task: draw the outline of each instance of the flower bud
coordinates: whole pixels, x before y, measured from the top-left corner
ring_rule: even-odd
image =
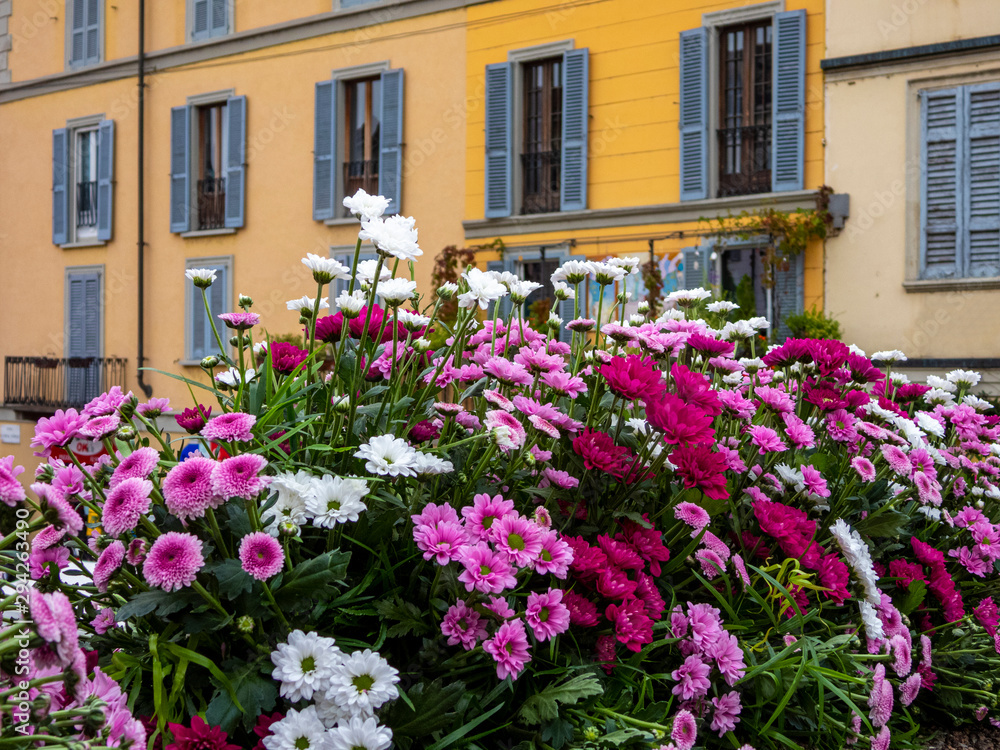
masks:
[[[648,314],[650,311],[650,304],[648,300],[641,300],[638,304],[637,309],[638,313],[644,315]]]
[[[238,297],[238,305],[246,310],[253,306],[253,300],[249,295],[240,294]]]
[[[236,619],[236,627],[239,632],[246,633],[252,633],[255,624],[254,621],[250,616],[245,615]]]
[[[438,287],[436,292],[439,297],[446,300],[454,297],[458,290],[458,285],[452,282],[447,282]]]
[[[134,427],[130,425],[122,425],[117,432],[117,438],[124,441],[130,441],[136,439],[136,431]]]
[[[588,726],[584,728],[583,733],[584,739],[590,742],[596,742],[600,737],[600,731],[596,727],[592,726]]]
[[[284,520],[279,525],[279,532],[282,536],[295,537],[300,534],[300,527],[291,520]]]
[[[219,365],[220,360],[218,356],[214,355],[209,355],[201,360],[201,367],[207,370],[212,369]]]
[[[350,408],[350,399],[348,395],[344,394],[345,395],[335,395],[330,399],[335,412],[343,414],[348,412]]]
[[[139,402],[135,395],[129,392],[128,396],[119,408],[119,413],[124,420],[131,419]]]
[[[235,347],[239,346],[240,342],[239,336],[234,335],[229,338],[229,345]]]
[[[426,339],[421,337],[413,341],[412,344],[413,348],[420,352],[426,352],[430,350],[433,346],[432,342]]]

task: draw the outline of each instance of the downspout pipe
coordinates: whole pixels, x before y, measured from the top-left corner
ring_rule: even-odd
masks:
[[[145,305],[144,292],[144,253],[145,249],[144,228],[144,144],[145,128],[144,121],[145,85],[145,0],[139,0],[138,57],[138,128],[137,195],[138,212],[137,219],[137,282],[138,304],[137,324],[138,328],[137,345],[137,381],[143,393],[148,399],[153,393],[152,386],[145,382],[143,369],[145,361],[144,350],[144,309]]]

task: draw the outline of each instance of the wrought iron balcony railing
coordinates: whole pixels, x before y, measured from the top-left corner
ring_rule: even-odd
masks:
[[[76,224],[77,228],[84,228],[97,226],[97,182],[95,181],[77,183],[76,204]]]
[[[360,189],[371,195],[377,195],[379,182],[379,159],[369,160],[348,161],[343,164],[344,175],[343,177],[344,191],[345,196],[352,196]]]
[[[754,125],[718,129],[719,186],[718,191],[719,197],[742,195],[766,192],[771,191],[771,125]]]
[[[23,356],[7,356],[4,360],[4,404],[9,407],[33,410],[45,410],[74,407],[78,408],[115,385],[126,386],[127,359],[90,357],[62,358]]]
[[[225,205],[226,193],[225,178],[210,178],[197,181],[198,229],[216,229],[225,227]]]
[[[560,210],[560,174],[561,164],[559,151],[521,153],[523,195],[521,213],[526,214],[555,212]]]

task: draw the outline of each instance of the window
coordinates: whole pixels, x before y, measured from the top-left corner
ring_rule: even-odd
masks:
[[[569,260],[585,261],[585,256],[570,256],[568,246],[559,246],[537,247],[506,251],[501,260],[487,262],[487,270],[499,272],[507,271],[527,280],[542,284],[542,288],[531,293],[523,305],[524,320],[533,320],[532,325],[544,326],[550,311],[559,315],[565,323],[573,319],[575,307],[574,300],[556,301],[551,278],[552,273],[562,264]],[[505,320],[511,316],[511,302],[509,296],[501,299],[498,315]],[[569,343],[571,334],[564,326],[560,333],[561,340]],[[585,299],[581,295],[580,310],[585,311]]]
[[[545,213],[586,209],[587,171],[589,50],[572,48],[568,42],[509,52],[509,62],[487,65],[486,70],[486,95],[485,215],[488,219],[519,214]]]
[[[171,231],[179,233],[234,230],[243,226],[246,185],[246,96],[229,96],[227,92],[189,98],[187,106],[174,107],[171,112],[171,164],[170,215]]]
[[[101,393],[101,361],[103,346],[103,266],[67,267],[65,279],[65,356],[73,361],[67,371],[65,387],[67,401],[74,403],[85,403]]]
[[[201,290],[194,286],[193,282],[186,280],[185,309],[185,363],[197,364],[206,356],[219,353],[212,325],[214,320],[224,343],[229,339],[227,328],[216,318],[218,314],[231,311],[232,289],[232,259],[227,257],[188,259],[184,268],[207,268],[216,270],[217,278],[206,291],[211,317],[206,312]]]
[[[72,68],[80,67],[101,62],[103,34],[102,0],[67,0],[67,65]]]
[[[110,240],[112,232],[114,141],[114,123],[98,115],[71,121],[68,127],[53,131],[53,243],[61,245],[78,244],[93,244]]]
[[[227,35],[230,31],[231,10],[230,5],[233,0],[188,0],[188,7],[187,11],[189,36],[192,41],[199,41],[215,37]]]
[[[333,72],[333,79],[315,83],[314,165],[313,216],[315,220],[332,221],[348,217],[342,204],[343,198],[363,189],[370,194],[381,194],[391,200],[385,215],[400,214],[402,191],[403,70],[388,68],[388,63],[377,63]]]
[[[1000,276],[1000,83],[986,83],[952,88],[920,92],[922,128],[921,161],[921,277],[927,279]]]
[[[768,20],[722,29],[719,36],[720,103],[719,124],[717,131],[719,163],[718,196],[727,196],[771,191],[772,23]]]

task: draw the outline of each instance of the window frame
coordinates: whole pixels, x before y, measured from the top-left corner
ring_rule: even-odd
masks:
[[[189,43],[200,43],[222,38],[234,33],[235,29],[234,19],[236,0],[226,0],[226,30],[212,34],[211,25],[209,21],[209,32],[203,37],[195,38],[194,22],[195,18],[195,0],[186,0],[185,25],[185,41]],[[211,12],[211,0],[209,0],[209,12]]]
[[[343,129],[337,131],[343,133],[342,146],[340,150],[340,177],[344,185],[344,198],[351,191],[347,189],[346,165],[355,161],[351,156],[351,148],[354,130],[354,125],[351,109],[357,84],[365,84],[364,120],[362,154],[362,163],[378,162],[381,168],[381,120],[379,120],[379,142],[375,142],[372,127],[376,104],[373,93],[375,81],[379,83],[378,115],[381,116],[382,104],[381,73],[370,76],[343,80],[338,88],[342,90],[344,98],[344,105],[341,117]],[[363,183],[367,181],[368,185],[361,184],[369,194],[377,194],[379,174],[377,169],[374,174],[365,175],[360,178]],[[337,203],[343,213],[343,218],[350,218],[346,208]],[[374,187],[369,183],[374,180]]]
[[[68,174],[69,193],[66,197],[68,208],[67,242],[59,247],[65,248],[76,247],[103,246],[107,241],[97,239],[98,228],[96,216],[93,230],[81,236],[77,223],[77,184],[80,168],[78,156],[78,134],[91,130],[95,135],[96,143],[94,149],[98,161],[100,157],[100,144],[99,127],[106,119],[105,114],[99,114],[69,119],[65,126],[69,143],[69,155]],[[94,203],[94,210],[97,211],[97,193],[95,188]],[[96,176],[98,172],[98,164],[95,160],[94,170]]]
[[[75,0],[66,0],[65,7],[65,47],[64,54],[66,70],[78,70],[105,62],[105,19],[104,0],[97,0],[98,12],[98,48],[97,61],[86,62],[86,48],[84,48],[84,60],[75,62],[72,57],[72,46],[74,15],[73,6]]]
[[[198,184],[202,179],[203,162],[202,157],[201,123],[204,110],[215,107],[221,107],[222,114],[218,125],[221,131],[218,147],[221,180],[226,180],[226,155],[228,151],[228,99],[235,97],[235,89],[189,96],[186,104],[192,108],[188,133],[189,153],[188,167],[189,171],[188,199],[191,213],[190,222],[191,230],[182,234],[232,233],[237,230],[225,227],[225,193],[223,191],[222,226],[210,228],[202,228],[200,220]]]
[[[201,291],[195,287],[185,276],[183,357],[178,361],[181,366],[200,366],[201,358],[196,358],[192,349],[193,341],[194,305],[203,306]],[[229,301],[228,307],[232,307],[234,285],[233,278],[234,255],[220,256],[185,258],[185,271],[194,268],[221,267],[225,269],[223,281],[225,285],[223,293],[225,299]],[[228,331],[220,321],[215,324],[225,345]]]

